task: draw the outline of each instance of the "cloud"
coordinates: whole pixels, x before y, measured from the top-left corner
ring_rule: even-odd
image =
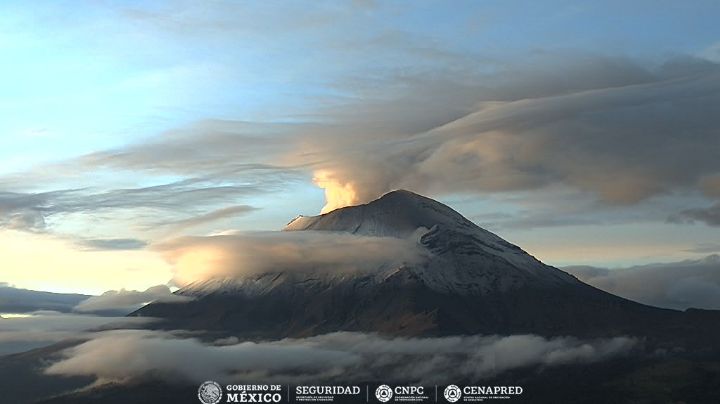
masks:
[[[674,58],[658,67],[646,67],[631,59],[579,54],[529,55],[535,70],[528,70],[511,63],[500,64],[489,73],[471,68],[477,55],[458,60],[457,70],[445,66],[398,74],[388,70],[374,77],[377,82],[345,80],[337,83],[338,88],[362,94],[363,101],[331,104],[312,113],[303,123],[273,124],[208,120],[144,144],[86,155],[75,163],[81,166],[162,171],[186,175],[201,172],[221,178],[245,165],[264,165],[276,175],[313,170],[316,184],[326,189],[329,208],[370,201],[390,190],[402,188],[429,194],[514,192],[565,187],[587,193],[605,205],[632,205],[650,198],[689,190],[701,192],[708,200],[718,197],[706,180],[720,172],[720,166],[712,151],[720,146],[715,130],[720,119],[710,107],[720,101],[720,65],[707,60],[688,57]],[[407,39],[400,39],[402,49],[408,49]]]
[[[88,338],[99,329],[131,328],[154,321],[149,318],[112,318],[99,316],[62,313],[51,311],[37,311],[21,316],[12,316],[0,319],[0,355],[22,352],[64,340],[71,339]]]
[[[548,366],[599,361],[616,355],[628,353],[638,342],[633,338],[619,337],[610,339],[580,340],[570,337],[544,338],[536,335],[484,336],[465,336],[434,338],[386,338],[372,334],[350,333],[334,333],[300,340],[315,346],[357,353],[363,357],[363,363],[351,370],[350,377],[362,380],[370,380],[380,375],[398,381],[409,381],[431,384],[463,379],[478,379],[499,374],[512,369],[530,366]],[[297,340],[289,340],[281,343],[297,343]],[[389,371],[381,371],[385,367],[390,367]]]
[[[148,245],[146,241],[128,238],[119,238],[117,239],[91,239],[79,240],[77,243],[85,249],[90,250],[132,250],[141,249]]]
[[[591,267],[565,267],[564,270],[576,276],[584,282],[611,293],[646,304],[662,307],[677,309],[685,309],[691,307],[710,309],[720,309],[720,255],[711,255],[703,259],[661,264],[652,264],[620,269],[611,269]]]
[[[72,170],[78,167],[94,167],[137,170],[149,174],[181,174],[192,178],[205,175],[216,180],[243,179],[245,184],[251,181],[257,190],[269,189],[274,187],[269,181],[270,177],[277,180],[294,178],[294,167],[288,167],[276,164],[282,154],[291,151],[296,142],[291,138],[299,129],[307,126],[302,124],[262,123],[228,120],[203,120],[187,126],[164,132],[154,138],[142,143],[131,144],[121,148],[104,150],[82,156],[65,165],[66,169]],[[282,187],[278,182],[275,187]]]
[[[48,219],[67,218],[74,214],[81,215],[86,220],[88,216],[117,211],[132,211],[137,213],[133,218],[143,220],[143,213],[153,212],[155,220],[145,219],[148,227],[157,226],[157,216],[164,217],[163,225],[175,224],[180,228],[185,228],[243,213],[248,213],[256,209],[246,205],[227,206],[242,197],[275,190],[273,185],[260,185],[266,182],[280,184],[269,180],[267,175],[257,173],[253,181],[249,174],[241,182],[230,179],[194,177],[145,187],[108,189],[97,188],[63,189],[46,192],[0,192],[0,227],[35,232],[42,232],[52,230],[52,226],[48,223]],[[111,249],[123,245],[137,245],[139,240],[130,243],[128,239],[84,240],[80,238],[77,243],[91,249]],[[224,207],[187,219],[201,211],[219,206]],[[261,167],[255,170],[262,171]]]
[[[247,342],[229,346],[212,346],[206,345],[195,339],[185,339],[175,338],[170,334],[148,331],[130,331],[124,330],[105,333],[68,351],[68,358],[52,365],[45,370],[48,375],[94,375],[101,381],[123,381],[151,372],[163,376],[178,377],[191,380],[203,380],[207,378],[222,380],[226,378],[230,372],[247,373],[253,371],[279,372],[285,370],[305,371],[315,373],[321,373],[326,369],[336,366],[345,366],[353,362],[355,354],[314,348],[300,344],[296,345],[276,346],[270,344]],[[105,359],[98,363],[104,352]],[[142,358],[142,360],[127,360],[131,358]]]
[[[42,231],[46,225],[42,211],[52,198],[62,192],[28,193],[5,192],[0,192],[0,227],[18,230],[38,231]]]
[[[704,254],[712,253],[716,253],[720,252],[720,243],[701,243],[690,249],[685,251]]]
[[[442,338],[387,338],[372,334],[340,332],[301,339],[290,339],[268,342],[243,342],[208,345],[194,339],[182,339],[168,333],[156,331],[122,331],[99,333],[92,340],[65,351],[65,358],[45,369],[46,374],[72,376],[79,375],[94,376],[101,382],[126,381],[151,373],[157,376],[175,379],[179,378],[197,382],[209,379],[222,381],[304,382],[357,381],[381,379],[390,382],[442,383],[467,378],[476,379],[527,366],[553,366],[565,364],[594,362],[629,353],[638,343],[635,339],[623,337],[595,340],[580,340],[565,337],[549,339],[533,335],[448,337]]]
[[[29,196],[27,208],[15,211],[17,225],[43,227],[42,220],[58,212],[81,212],[133,207],[164,210],[161,219],[148,222],[147,227],[158,222],[194,226],[196,220],[223,218],[229,207],[243,204],[233,198],[267,192],[284,192],[289,183],[307,181],[314,172],[315,183],[325,189],[328,201],[324,210],[369,201],[393,189],[403,188],[430,195],[533,192],[533,198],[543,198],[560,188],[581,193],[586,199],[587,210],[579,223],[605,222],[592,214],[609,206],[624,205],[631,216],[641,210],[628,207],[661,196],[696,193],[696,209],[677,201],[651,220],[662,221],[670,214],[685,210],[686,220],[712,221],[714,211],[701,206],[718,199],[716,179],[720,166],[712,151],[720,146],[715,130],[720,123],[711,106],[720,102],[720,65],[705,59],[679,56],[654,67],[633,59],[580,53],[533,52],[522,63],[434,47],[413,36],[391,35],[379,38],[352,39],[359,49],[400,49],[423,61],[423,68],[402,70],[380,69],[370,77],[341,76],[331,84],[336,91],[358,95],[323,104],[287,122],[273,123],[220,120],[206,120],[165,132],[144,142],[92,153],[62,163],[47,171],[71,176],[89,170],[131,171],[149,175],[180,175],[182,181],[137,189],[111,189],[104,192],[62,190],[56,195]],[[30,201],[41,196],[53,202],[43,210]],[[558,221],[530,220],[527,226],[555,225]],[[573,209],[570,203],[561,203],[564,208]]]
[[[156,225],[163,226],[168,226],[176,230],[181,230],[224,219],[248,213],[260,209],[247,205],[238,205],[219,209],[200,215],[184,219],[156,223]]]
[[[75,193],[72,197],[67,197],[56,201],[56,205],[49,212],[61,211],[66,212],[84,212],[103,209],[149,208],[166,209],[185,209],[194,204],[225,201],[232,196],[251,194],[258,190],[256,186],[217,185],[200,178],[192,178],[163,184],[137,188],[115,189],[107,191]]]
[[[149,288],[144,291],[127,290],[107,291],[98,296],[92,296],[78,303],[73,309],[78,312],[125,315],[141,307],[150,302],[160,302],[167,303],[191,301],[190,297],[172,294],[169,288],[165,285],[158,285]]]
[[[159,250],[174,267],[174,281],[179,285],[186,285],[194,281],[220,277],[239,277],[267,272],[292,271],[310,272],[317,271],[364,271],[388,268],[418,261],[423,255],[422,249],[418,246],[415,240],[386,237],[370,237],[358,236],[346,233],[337,233],[304,231],[305,232],[258,232],[202,237],[187,237],[177,239],[156,245],[154,249]]]
[[[709,60],[715,61],[720,63],[720,42],[717,42],[706,48],[701,54],[701,56],[702,56]]]
[[[671,74],[664,70],[647,74],[654,79],[635,81],[621,86],[600,88],[505,101],[483,101],[475,111],[455,120],[422,133],[399,139],[360,146],[360,150],[349,152],[334,149],[325,152],[342,156],[320,166],[330,199],[341,188],[351,189],[355,203],[368,201],[391,189],[402,188],[432,193],[471,192],[501,192],[544,188],[553,185],[563,185],[595,194],[603,202],[613,204],[630,204],[681,189],[701,189],[701,179],[720,170],[720,165],[710,150],[720,148],[720,141],[714,133],[720,119],[709,106],[720,101],[720,69],[717,65],[698,62],[702,69],[676,68]]]
[[[696,221],[703,222],[710,226],[720,226],[720,203],[718,203],[706,208],[696,208],[684,210],[677,214],[671,216],[669,220],[672,222],[680,222],[684,221],[692,223]]]

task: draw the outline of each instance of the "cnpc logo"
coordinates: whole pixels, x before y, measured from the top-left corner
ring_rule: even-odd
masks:
[[[391,400],[393,396],[393,392],[391,388],[387,385],[379,385],[375,391],[375,395],[378,400],[383,403],[387,402]]]
[[[445,389],[443,394],[445,399],[449,402],[453,403],[458,401],[461,398],[462,394],[461,390],[458,386],[454,385],[448,385]]]
[[[389,401],[395,396],[399,400],[404,401],[403,399],[409,396],[413,396],[415,397],[424,395],[424,386],[397,386],[393,388],[387,385],[379,385],[375,391],[375,395],[378,400],[379,401],[384,403]]]

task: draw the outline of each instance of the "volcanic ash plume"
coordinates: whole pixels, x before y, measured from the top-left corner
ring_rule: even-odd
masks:
[[[316,170],[314,174],[313,182],[319,187],[325,189],[326,205],[322,208],[321,213],[326,213],[339,208],[352,205],[357,205],[360,200],[355,182],[342,182],[333,175],[333,173],[327,170]]]

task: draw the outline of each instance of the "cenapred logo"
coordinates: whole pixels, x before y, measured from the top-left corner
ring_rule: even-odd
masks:
[[[198,398],[201,403],[206,404],[216,404],[220,402],[222,398],[222,390],[221,386],[217,383],[213,381],[204,381],[200,386],[198,390]]]
[[[390,401],[393,395],[393,392],[391,388],[387,385],[381,385],[376,389],[375,394],[376,398],[381,402],[386,402]]]
[[[462,394],[461,390],[458,386],[454,385],[449,385],[445,388],[444,392],[444,396],[447,401],[452,403],[456,402],[461,398]]]

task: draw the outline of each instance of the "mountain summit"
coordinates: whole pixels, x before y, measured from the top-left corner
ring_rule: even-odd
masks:
[[[386,194],[376,200],[366,204],[341,208],[319,216],[300,216],[286,226],[285,231],[320,231],[343,232],[364,236],[410,238],[415,237],[420,245],[430,253],[428,259],[420,265],[402,269],[418,277],[429,287],[439,291],[466,294],[484,294],[516,288],[531,282],[536,286],[558,284],[573,284],[578,282],[575,278],[555,268],[544,265],[517,246],[478,226],[444,204],[409,191],[397,190]]]
[[[437,225],[465,228],[473,227],[481,229],[449,207],[432,199],[404,190],[397,190],[387,193],[378,199],[366,204],[344,207],[319,216],[300,216],[289,223],[284,230],[289,231],[309,230],[326,231],[342,231],[360,235],[379,236],[408,237],[419,228],[430,228]]]
[[[375,271],[347,272],[309,272],[281,270],[237,278],[212,278],[191,284],[175,293],[195,298],[185,303],[152,303],[132,314],[164,319],[156,326],[171,329],[199,329],[237,336],[261,338],[297,337],[344,330],[376,332],[393,335],[439,335],[531,333],[543,335],[569,335],[598,337],[612,335],[645,334],[681,320],[684,313],[647,306],[612,295],[585,284],[565,272],[542,263],[515,245],[476,225],[446,205],[408,191],[393,191],[370,203],[342,208],[322,215],[310,217],[300,216],[289,223],[284,230],[295,232],[329,232],[345,235],[406,239],[422,252],[421,258],[415,262],[382,264]]]

